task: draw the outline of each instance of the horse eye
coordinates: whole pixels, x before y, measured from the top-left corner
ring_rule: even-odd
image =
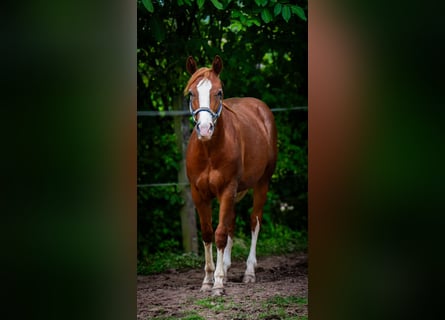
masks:
[[[222,90],[219,90],[217,94],[217,96],[221,97],[222,95]]]

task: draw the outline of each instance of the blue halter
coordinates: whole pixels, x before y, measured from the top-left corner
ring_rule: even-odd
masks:
[[[194,97],[190,97],[189,104],[189,109],[195,123],[197,123],[196,116],[201,112],[207,112],[211,114],[212,118],[212,122],[215,124],[221,113],[222,109],[222,95],[220,95],[220,99],[218,108],[215,114],[210,108],[206,107],[199,107],[198,109],[194,110],[193,111],[192,104],[192,98]]]

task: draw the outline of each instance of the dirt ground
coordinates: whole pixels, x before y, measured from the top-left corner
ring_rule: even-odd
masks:
[[[170,270],[166,273],[147,276],[138,276],[137,295],[137,320],[156,319],[294,319],[307,319],[307,287],[308,283],[307,274],[307,253],[295,254],[257,258],[256,283],[243,284],[242,279],[245,269],[245,262],[239,261],[233,261],[228,276],[228,281],[225,287],[225,295],[221,297],[211,297],[211,292],[199,292],[204,275],[203,268],[184,271]]]

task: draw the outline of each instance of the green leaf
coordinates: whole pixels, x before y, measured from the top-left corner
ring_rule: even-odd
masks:
[[[274,8],[274,15],[276,16],[281,13],[282,8],[282,4],[281,3],[277,3]]]
[[[250,21],[254,22],[252,23],[259,27],[261,25],[259,20],[255,18],[254,18]]]
[[[288,22],[291,16],[291,8],[290,10],[289,6],[283,6],[282,9],[282,16],[285,21]]]
[[[203,6],[205,2],[205,0],[197,0],[197,4],[199,9],[201,9]]]
[[[161,23],[157,17],[153,17],[153,18],[149,20],[150,27],[152,28],[155,40],[160,42],[164,40],[165,38],[165,29],[163,23]]]
[[[247,19],[246,16],[242,15],[240,17],[240,21],[242,24],[246,24]]]
[[[265,23],[269,23],[272,19],[273,18],[270,12],[266,7],[265,9],[263,9],[261,13],[261,17]]]
[[[154,12],[154,8],[151,0],[142,0],[142,2],[146,8],[150,13],[153,13]]]
[[[269,0],[255,0],[256,4],[259,6],[263,6],[263,7],[267,5],[268,1]]]
[[[307,21],[307,18],[304,11],[301,7],[297,5],[293,5],[292,7],[291,5],[292,12],[298,15],[302,20]]]
[[[217,0],[211,0],[211,1],[213,4],[217,9],[222,10],[223,8],[223,4],[221,3]]]
[[[237,10],[233,10],[231,13],[231,17],[234,18],[240,17],[242,14],[241,12]]]

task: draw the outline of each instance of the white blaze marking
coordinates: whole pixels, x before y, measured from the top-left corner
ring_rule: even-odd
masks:
[[[250,250],[249,255],[247,261],[247,266],[245,274],[254,275],[255,273],[255,267],[257,263],[256,256],[256,246],[260,227],[260,223],[259,222],[258,217],[256,217],[257,220],[257,224],[254,231],[252,231],[252,238]]]
[[[200,108],[209,108],[210,110],[210,91],[212,87],[212,82],[208,79],[203,79],[198,83],[197,87],[199,99],[199,104]],[[212,117],[210,113],[206,112],[200,112],[199,115],[199,121],[202,125],[209,126],[212,121]]]
[[[209,108],[210,106],[210,91],[212,87],[212,85],[209,79],[203,79],[198,83],[197,87],[199,98],[200,107],[204,107]]]

